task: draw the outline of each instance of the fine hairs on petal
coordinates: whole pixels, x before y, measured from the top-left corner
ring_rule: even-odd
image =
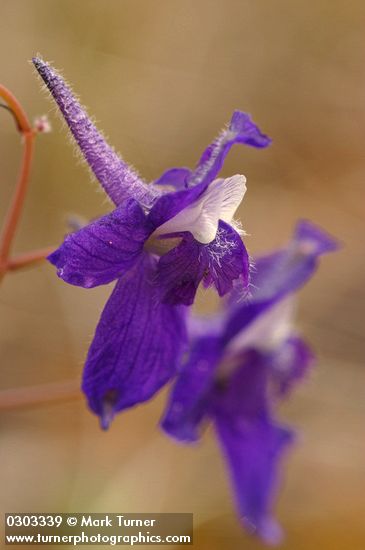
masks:
[[[213,180],[220,170],[223,164],[224,160],[230,149],[235,143],[239,143],[256,148],[264,148],[271,144],[271,139],[260,131],[249,115],[241,111],[234,111],[228,127],[224,128],[216,139],[207,148],[203,153],[197,166],[187,181],[187,185],[194,186],[206,180]]]
[[[62,129],[66,134],[68,140],[72,148],[73,155],[76,160],[77,165],[87,168],[92,183],[99,183],[99,185],[94,186],[97,193],[103,194],[103,199],[105,204],[109,205],[114,202],[102,186],[100,186],[100,183],[92,168],[85,157],[70,129],[67,122],[57,105],[58,104],[52,102],[49,112],[56,116],[61,123]],[[48,101],[52,95],[47,85],[42,78],[35,66],[34,61],[38,59],[42,60],[43,56],[38,52],[36,56],[29,61],[32,65],[36,76],[40,84],[41,90]],[[63,75],[63,69],[58,68],[57,72],[61,77],[67,86],[71,91],[71,86],[67,80]],[[72,93],[75,98],[81,105],[79,95],[72,90]],[[95,116],[89,116],[91,122],[96,125],[97,121]],[[99,129],[99,133],[107,140],[105,133]],[[51,60],[47,63],[53,67],[55,61]],[[87,112],[86,107],[82,106],[83,110]],[[118,154],[115,150],[115,148],[111,146],[115,153]]]
[[[224,145],[229,142],[232,137],[229,131],[228,124],[226,124],[212,143],[209,150],[210,154],[206,161],[201,163],[195,170],[192,176],[189,180],[189,185],[195,185],[205,178],[213,166],[217,159]]]
[[[130,166],[126,164],[123,160],[107,142],[102,133],[98,131],[92,119],[88,116],[86,111],[81,105],[75,95],[58,72],[54,71],[51,66],[38,57],[33,58],[33,63],[46,86],[56,102],[87,163],[103,188],[112,201],[117,205],[122,203],[127,198],[132,197],[139,201],[144,207],[149,208],[158,197],[160,193],[154,188],[148,186]]]
[[[225,256],[230,254],[237,246],[236,242],[227,238],[224,231],[222,227],[218,227],[215,240],[215,247],[209,249],[209,256],[211,260],[211,268],[214,272],[217,267],[221,268]]]
[[[237,233],[242,237],[248,236],[249,234],[243,227],[241,220],[234,218],[233,218],[230,223],[230,224]]]

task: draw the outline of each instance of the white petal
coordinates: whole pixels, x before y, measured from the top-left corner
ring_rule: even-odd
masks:
[[[233,338],[229,344],[227,349],[228,353],[240,353],[248,349],[252,348],[264,351],[269,351],[274,350],[282,344],[293,332],[293,320],[295,309],[295,301],[291,295],[273,306],[266,312],[258,317],[248,328],[244,329]]]
[[[245,194],[246,190],[246,178],[242,175],[236,175],[231,177],[224,180],[222,185],[224,192],[220,214],[219,219],[231,224],[233,217]]]
[[[215,238],[218,227],[219,219],[228,223],[232,221],[233,216],[242,200],[246,190],[246,178],[241,175],[236,175],[226,179],[219,178],[213,181],[202,195],[195,202],[184,209],[174,217],[163,224],[154,232],[153,236],[183,231],[187,231],[191,232],[196,240],[204,244],[208,244]]]

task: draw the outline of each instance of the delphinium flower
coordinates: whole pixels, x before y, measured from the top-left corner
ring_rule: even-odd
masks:
[[[90,288],[118,280],[103,312],[87,357],[83,379],[83,389],[87,396],[90,408],[101,418],[102,427],[107,428],[116,412],[148,399],[168,381],[175,372],[185,346],[185,306],[192,305],[197,288],[202,280],[205,286],[214,285],[221,297],[232,290],[234,282],[240,281],[240,286],[247,289],[249,282],[249,260],[247,252],[232,218],[245,193],[245,177],[239,174],[225,179],[217,177],[227,154],[233,144],[240,143],[259,148],[268,146],[271,140],[262,133],[247,114],[237,111],[233,115],[230,124],[204,152],[195,170],[176,168],[166,171],[155,183],[147,185],[139,176],[107,143],[58,73],[39,58],[34,58],[34,65],[55,100],[87,163],[103,188],[116,207],[112,212],[67,236],[63,244],[49,258],[63,280],[74,285]]]
[[[320,256],[337,248],[336,241],[308,221],[301,221],[297,226],[293,237],[288,246],[272,254],[256,259],[252,279],[251,299],[239,300],[239,295],[232,295],[220,313],[213,319],[192,319],[192,340],[190,354],[176,380],[162,424],[164,431],[181,442],[196,442],[201,436],[202,426],[209,420],[213,422],[230,474],[239,515],[248,530],[255,533],[268,543],[277,543],[281,537],[281,529],[272,516],[273,501],[278,481],[278,470],[282,454],[293,440],[294,432],[275,418],[275,405],[278,399],[288,394],[292,388],[306,373],[314,358],[310,349],[293,328],[292,319],[294,294],[314,273]]]

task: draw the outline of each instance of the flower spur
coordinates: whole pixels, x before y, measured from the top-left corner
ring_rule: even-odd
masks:
[[[280,527],[272,517],[273,501],[278,482],[278,471],[282,455],[294,438],[294,433],[275,419],[274,410],[277,399],[288,394],[293,387],[306,373],[314,358],[313,354],[304,341],[297,335],[292,326],[293,296],[315,272],[320,255],[337,249],[337,242],[308,221],[298,223],[294,236],[288,246],[272,254],[258,258],[252,276],[253,287],[250,300],[238,301],[236,296],[230,297],[222,311],[215,319],[192,319],[192,342],[190,354],[176,380],[162,424],[163,429],[171,436],[182,442],[194,442],[199,439],[203,424],[209,419],[213,422],[223,454],[227,462],[239,514],[245,527],[269,543],[278,543],[281,537]]]
[[[33,63],[56,102],[84,157],[99,182],[116,207],[112,212],[67,236],[63,244],[49,258],[63,280],[74,285],[89,288],[118,280],[103,312],[87,357],[83,378],[83,387],[91,409],[101,417],[102,426],[106,428],[116,412],[148,399],[166,383],[176,371],[186,343],[184,305],[191,305],[201,280],[206,286],[213,284],[221,296],[232,290],[234,281],[239,280],[247,288],[249,279],[249,261],[247,252],[240,236],[231,224],[233,216],[245,193],[245,177],[238,175],[225,179],[216,177],[231,146],[236,142],[259,148],[268,146],[271,140],[261,132],[247,114],[235,111],[229,126],[204,152],[195,170],[180,168],[168,170],[153,184],[147,185],[108,144],[89,118],[59,74],[39,58],[34,58]]]

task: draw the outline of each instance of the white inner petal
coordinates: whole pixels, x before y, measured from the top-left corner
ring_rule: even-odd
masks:
[[[266,312],[261,315],[246,328],[237,334],[228,345],[227,352],[230,354],[240,353],[248,349],[255,349],[265,351],[270,351],[275,349],[287,339],[293,331],[293,320],[295,309],[295,301],[291,295],[273,306]]]
[[[220,178],[213,181],[202,195],[193,203],[184,209],[175,216],[163,224],[153,233],[152,237],[172,233],[183,231],[187,231],[191,232],[196,240],[204,244],[207,244],[214,240],[217,232],[219,220],[230,223],[237,209],[243,198],[246,191],[246,178],[242,175],[237,175],[224,179]]]

